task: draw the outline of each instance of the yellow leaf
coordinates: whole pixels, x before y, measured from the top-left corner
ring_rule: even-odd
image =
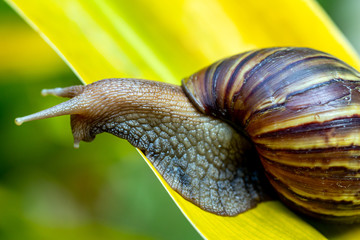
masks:
[[[154,79],[173,83],[220,58],[253,48],[276,46],[302,46],[314,48],[328,52],[359,68],[360,63],[352,48],[317,4],[310,0],[261,0],[257,1],[235,0],[197,0],[153,1],[146,0],[124,1],[107,0],[101,1],[77,0],[7,0],[42,36],[68,64],[84,83],[89,83],[103,78],[126,77]],[[221,217],[201,210],[181,197],[170,188],[145,157],[147,162],[181,210],[202,236],[212,239],[325,239],[324,235],[277,201],[265,202],[253,209],[236,217]],[[355,236],[357,229],[353,228],[343,236]],[[329,230],[325,227],[319,227],[325,235]]]

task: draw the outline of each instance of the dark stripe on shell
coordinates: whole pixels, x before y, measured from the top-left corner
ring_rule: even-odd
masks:
[[[230,92],[231,89],[233,85],[237,78],[238,74],[244,65],[246,64],[254,58],[259,53],[256,51],[247,56],[242,60],[238,63],[234,70],[234,71],[230,77],[230,78],[227,85],[225,94],[227,95],[225,96],[229,96]],[[225,106],[229,107],[232,106],[228,104]]]
[[[312,213],[317,214],[322,214],[327,217],[337,218],[341,218],[343,217],[347,218],[358,215],[358,212],[354,211],[353,215],[347,215],[350,213],[354,210],[360,210],[360,205],[356,204],[352,201],[340,200],[326,200],[318,198],[311,198],[298,194],[291,190],[287,184],[282,181],[280,181],[274,176],[271,173],[267,172],[267,175],[272,184],[277,190],[280,194],[284,194],[285,196],[289,196],[297,200],[288,199],[291,207],[295,206],[301,211],[307,211],[313,212],[306,207],[308,204],[317,210]],[[299,205],[295,202],[298,201],[304,205]],[[346,215],[341,215],[346,211]]]
[[[306,149],[276,149],[277,152],[283,152],[292,154],[296,155],[299,154],[306,154],[319,153],[336,152],[340,152],[353,150],[360,151],[360,146],[354,145],[349,145],[351,146],[333,147],[320,148]],[[272,151],[275,149],[270,148],[265,145],[261,144],[257,144],[256,147],[267,151]]]
[[[350,117],[346,117],[330,120],[332,121],[320,122],[310,122],[302,125],[296,126],[289,128],[281,129],[256,136],[253,137],[257,139],[260,138],[275,138],[280,136],[285,137],[288,135],[293,135],[306,133],[309,134],[313,134],[313,132],[320,133],[321,131],[325,131],[329,129],[333,129],[340,128],[342,129],[347,128],[360,128],[360,115],[354,115]]]
[[[253,96],[247,98],[243,101],[245,105],[246,112],[249,112],[247,119],[245,114],[238,116],[235,117],[242,118],[245,122],[252,117],[253,114],[261,112],[271,108],[277,108],[282,105],[274,103],[267,107],[259,109],[256,108],[263,103],[261,99],[268,99],[274,96],[275,89],[281,89],[277,91],[282,91],[287,93],[286,99],[295,94],[290,89],[295,87],[296,83],[290,84],[285,87],[280,88],[280,86],[271,86],[268,82],[268,86],[261,91],[254,91],[250,94]],[[330,65],[323,65],[325,66],[318,65],[316,70],[313,68],[313,75],[316,75],[316,72],[320,74],[328,69]],[[302,75],[297,75],[298,79],[296,80],[301,81],[306,82],[310,75],[300,76]],[[326,81],[331,81],[335,79],[330,75]],[[345,68],[337,68],[333,70],[340,72]],[[283,79],[284,82],[293,77],[289,74],[288,78]],[[312,86],[307,88],[308,90],[312,89]],[[360,87],[360,82],[358,84]],[[301,74],[303,73],[298,73]]]
[[[286,65],[281,69],[279,69],[271,75],[265,78],[261,79],[255,88],[253,88],[251,92],[248,93],[246,97],[243,101],[245,102],[254,95],[256,95],[256,93],[259,89],[263,89],[265,85],[266,85],[271,81],[275,79],[276,81],[280,74],[284,74],[286,72],[291,70],[298,65],[305,63],[307,67],[309,63],[309,61],[323,59],[329,59],[333,60],[334,58],[327,56],[309,56],[311,57],[301,59],[299,60]],[[289,75],[292,77],[294,82],[297,78],[293,77],[295,76],[303,71],[303,69],[301,69],[297,71],[299,72],[293,72],[291,71]],[[321,73],[324,69],[317,69],[315,70]],[[238,97],[240,94],[239,92],[234,96]],[[325,70],[326,69],[328,69],[328,65],[326,65]],[[316,73],[311,73],[314,74]]]
[[[341,210],[346,209],[350,210],[355,209],[353,210],[358,209],[360,210],[360,204],[356,204],[355,205],[353,201],[342,200],[338,200],[330,199],[332,200],[327,199],[313,198],[302,195],[299,194],[291,190],[290,186],[285,183],[285,182],[281,181],[275,176],[268,172],[266,174],[268,178],[270,178],[274,181],[275,181],[285,189],[300,200],[303,201],[310,203],[309,202],[317,203],[322,202],[318,205],[324,206],[328,206],[328,208],[326,209],[332,210],[336,210],[334,211],[341,209]],[[360,194],[359,192],[355,195],[359,195],[360,198]],[[353,208],[354,205],[357,208]]]
[[[300,175],[305,177],[317,179],[323,179],[323,177],[327,177],[328,180],[334,180],[353,181],[357,181],[358,188],[360,185],[360,176],[356,176],[360,174],[360,168],[356,170],[350,169],[346,167],[340,166],[328,166],[325,164],[322,166],[313,167],[309,167],[293,166],[277,162],[262,156],[262,160],[273,166],[282,170],[296,175]],[[328,153],[330,158],[331,152]]]

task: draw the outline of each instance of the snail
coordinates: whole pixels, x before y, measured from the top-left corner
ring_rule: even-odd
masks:
[[[134,146],[141,150],[169,185],[186,199],[207,211],[220,215],[233,216],[251,209],[268,197],[267,186],[262,183],[267,179],[282,201],[294,209],[311,216],[330,220],[352,222],[360,220],[360,73],[330,54],[307,48],[283,47],[252,50],[219,61],[182,80],[182,86],[139,79],[104,79],[88,85],[43,90],[43,95],[50,94],[71,99],[50,108],[28,116],[15,119],[18,125],[24,122],[64,115],[71,115],[71,124],[75,148],[82,141],[91,142],[98,133],[106,132],[127,140]]]

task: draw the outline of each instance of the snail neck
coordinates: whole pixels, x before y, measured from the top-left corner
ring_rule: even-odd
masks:
[[[83,87],[75,86],[63,89],[46,90],[47,94],[70,97],[68,101],[48,109],[20,119],[19,122],[70,114],[71,118],[71,125],[74,138],[74,146],[78,147],[80,141],[92,141],[98,133],[107,132],[127,140],[142,151],[170,186],[185,198],[194,203],[203,209],[221,215],[235,215],[251,208],[264,198],[258,174],[261,170],[257,166],[258,160],[253,151],[251,144],[227,123],[199,111],[193,106],[179,86],[156,82],[134,79],[106,79]]]
[[[108,132],[117,136],[128,140],[138,147],[136,143],[141,139],[137,139],[140,132],[135,132],[141,130],[141,134],[146,134],[150,129],[157,130],[162,123],[164,128],[166,124],[172,125],[178,124],[187,119],[196,119],[201,115],[192,105],[186,97],[179,86],[157,82],[138,79],[105,79],[86,86],[82,94],[77,96],[80,107],[82,109],[81,113],[72,115],[71,122],[75,142],[84,141],[92,141],[97,133]]]
[[[222,215],[235,215],[255,206],[264,197],[259,181],[258,170],[254,166],[258,158],[248,153],[253,150],[250,143],[225,122],[199,112],[190,102],[180,87],[163,83],[138,80],[126,80],[130,84],[123,85],[114,80],[106,80],[109,82],[97,83],[107,85],[101,87],[106,96],[98,97],[96,99],[102,98],[101,104],[106,107],[106,111],[101,110],[94,122],[94,112],[72,117],[72,123],[74,136],[91,136],[90,140],[94,138],[96,134],[107,132],[127,140],[134,146],[140,149],[172,188],[179,192],[182,196],[208,211]],[[112,94],[112,88],[117,89],[117,95]],[[84,120],[85,115],[92,116],[89,120]],[[122,98],[119,89],[127,97]],[[101,108],[100,104],[95,109]]]

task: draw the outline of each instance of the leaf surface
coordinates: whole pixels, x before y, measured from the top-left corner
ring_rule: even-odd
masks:
[[[218,59],[254,48],[281,46],[301,46],[314,48],[331,53],[355,67],[360,68],[360,62],[351,46],[322,10],[314,1],[306,0],[261,0],[257,1],[233,0],[218,1],[214,0],[196,0],[154,1],[138,0],[132,1],[98,0],[6,0],[43,37],[66,62],[84,83],[88,83],[105,78],[121,77],[144,78],[179,84],[181,79]],[[169,187],[147,159],[143,156],[146,161],[184,214],[203,237],[211,239],[326,239],[330,227],[316,226],[322,233],[277,201],[264,202],[252,210],[234,217],[222,217],[203,211],[181,197]],[[354,227],[339,236],[350,238],[358,232],[358,228]]]

